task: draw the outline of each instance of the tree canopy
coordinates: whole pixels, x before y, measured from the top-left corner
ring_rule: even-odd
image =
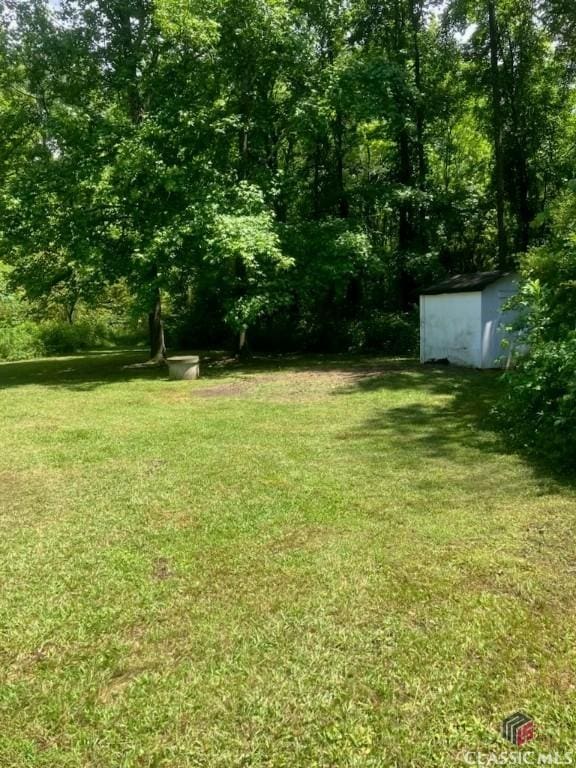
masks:
[[[550,238],[550,217],[544,213],[564,194],[575,172],[576,142],[574,71],[576,14],[571,3],[558,0],[353,0],[189,0],[63,0],[57,6],[44,0],[21,2],[0,3],[0,260],[11,265],[10,280],[32,299],[51,297],[62,304],[70,320],[79,301],[95,304],[109,287],[123,280],[141,311],[149,315],[152,357],[164,353],[163,312],[175,344],[222,340],[230,333],[281,348],[349,348],[374,335],[372,325],[384,316],[409,319],[420,286],[449,273],[518,265],[522,255]]]

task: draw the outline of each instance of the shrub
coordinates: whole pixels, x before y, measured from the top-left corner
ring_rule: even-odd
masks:
[[[0,261],[0,360],[11,360],[31,358],[42,354],[42,346],[37,325],[29,320],[30,308],[21,291],[13,291],[9,289],[8,282],[11,270]]]
[[[573,463],[576,454],[576,185],[570,184],[541,219],[550,226],[546,243],[529,251],[522,259],[523,284],[514,305],[521,310],[520,320],[522,339],[528,351],[517,362],[516,368],[506,374],[504,395],[496,410],[499,424],[514,446],[520,447],[541,458],[545,458],[556,466],[566,468]]]
[[[532,349],[529,355],[520,361],[517,368],[505,375],[506,386],[505,393],[496,410],[499,425],[513,445],[565,469],[573,462],[576,455],[576,334],[567,340],[543,343]]]
[[[27,359],[43,355],[44,350],[39,331],[39,327],[34,323],[30,321],[22,321],[17,324],[0,324],[0,360],[10,360]]]
[[[0,261],[0,360],[10,360],[23,359],[45,355],[75,353],[93,348],[111,346],[115,343],[133,344],[141,341],[143,334],[136,321],[137,307],[126,283],[121,281],[105,287],[101,294],[99,304],[88,304],[82,300],[76,301],[74,315],[76,321],[72,324],[64,320],[66,307],[57,292],[31,300],[14,282],[14,270]]]
[[[65,354],[83,351],[107,345],[110,341],[110,330],[105,324],[89,320],[81,320],[73,324],[60,321],[48,321],[39,325],[39,334],[45,354]]]
[[[0,360],[9,360],[28,359],[48,355],[61,355],[75,353],[97,348],[109,347],[120,340],[132,342],[141,340],[133,333],[129,336],[121,336],[120,331],[103,321],[92,318],[80,320],[73,324],[64,321],[52,320],[38,323],[30,320],[12,319],[8,322],[0,317]]]

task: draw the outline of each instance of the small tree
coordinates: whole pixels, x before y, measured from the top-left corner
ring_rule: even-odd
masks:
[[[274,215],[266,207],[262,193],[258,188],[242,181],[236,189],[232,203],[232,212],[221,212],[216,214],[212,223],[207,242],[208,249],[206,259],[207,265],[215,271],[214,279],[221,284],[226,322],[238,337],[237,352],[241,355],[247,352],[247,331],[266,315],[279,309],[289,298],[283,278],[284,274],[293,264],[293,259],[283,254],[275,227]]]

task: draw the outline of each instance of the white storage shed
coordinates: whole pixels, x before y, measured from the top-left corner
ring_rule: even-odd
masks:
[[[510,353],[502,347],[502,340],[506,337],[513,341],[503,327],[513,319],[513,312],[503,310],[503,304],[517,292],[518,274],[495,271],[457,275],[420,292],[420,362],[431,362],[437,360],[447,361],[457,365],[481,368],[502,367]]]

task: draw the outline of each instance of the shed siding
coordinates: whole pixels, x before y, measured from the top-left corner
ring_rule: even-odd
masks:
[[[504,326],[511,323],[518,313],[511,311],[502,311],[502,305],[518,291],[518,281],[517,276],[506,276],[485,288],[482,293],[482,368],[492,368],[505,365],[512,347],[503,348],[502,341],[507,338],[511,346],[514,342],[513,335],[504,330]]]
[[[482,293],[478,291],[458,293],[430,295],[421,295],[420,300],[421,349],[421,362],[446,358],[453,364],[476,367],[482,367],[482,350],[480,329],[482,321]]]

